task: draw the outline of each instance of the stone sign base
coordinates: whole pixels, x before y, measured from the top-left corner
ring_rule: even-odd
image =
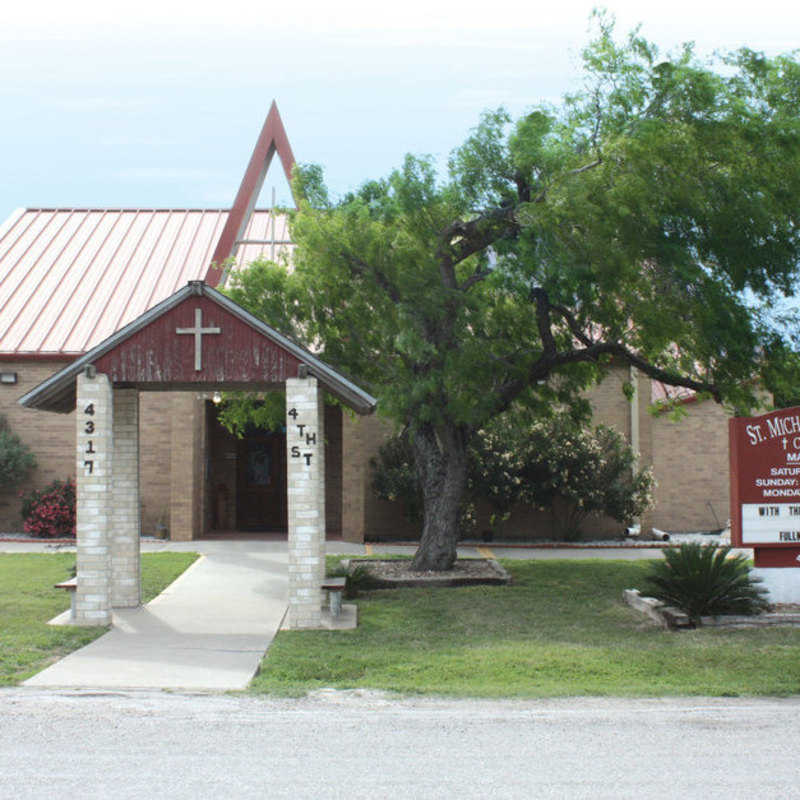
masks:
[[[761,579],[764,587],[769,592],[769,602],[774,604],[779,603],[800,603],[800,567],[755,567],[750,571],[753,576]]]

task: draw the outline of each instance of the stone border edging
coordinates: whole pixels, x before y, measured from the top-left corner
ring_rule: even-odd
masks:
[[[652,597],[642,596],[638,589],[625,589],[623,593],[623,602],[646,615],[668,630],[689,629],[694,627],[685,613]],[[800,626],[800,613],[767,612],[756,615],[732,615],[704,616],[700,618],[700,627],[732,629],[779,626]]]
[[[478,585],[509,585],[512,581],[511,576],[495,559],[467,559],[474,562],[483,561],[495,572],[496,577],[461,576],[456,577],[434,573],[426,577],[412,578],[399,578],[381,577],[370,573],[371,582],[370,589],[438,587],[452,587]],[[346,569],[349,571],[351,567],[373,563],[390,561],[394,563],[398,559],[364,558],[341,559],[343,565],[347,563]]]
[[[688,615],[676,608],[668,606],[656,598],[643,596],[638,589],[624,589],[623,594],[623,601],[634,609],[643,613],[667,629],[689,628],[694,627],[689,619]]]

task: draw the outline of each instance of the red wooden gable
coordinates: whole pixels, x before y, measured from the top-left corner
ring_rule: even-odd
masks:
[[[181,302],[134,333],[94,361],[98,372],[107,373],[113,384],[215,384],[239,384],[258,385],[282,383],[287,378],[297,376],[299,361],[297,357],[207,296],[190,295]],[[201,323],[200,332],[196,333],[198,316]]]

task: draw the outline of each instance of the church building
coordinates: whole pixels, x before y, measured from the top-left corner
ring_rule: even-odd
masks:
[[[292,249],[285,212],[255,206],[272,159],[277,153],[288,181],[295,160],[276,105],[272,104],[231,209],[176,208],[20,208],[0,225],[0,415],[36,456],[37,466],[21,488],[0,488],[0,532],[22,531],[18,491],[41,487],[76,474],[74,414],[45,413],[20,406],[19,398],[190,283],[201,281],[213,289],[224,289],[227,275],[258,259],[290,258]],[[142,391],[139,400],[139,459],[142,532],[180,540],[241,535],[286,535],[287,526],[286,431],[251,430],[239,440],[218,423],[214,391]],[[727,415],[719,405],[687,395],[683,400],[687,414],[680,422],[651,411],[652,403],[666,396],[666,387],[620,367],[590,393],[596,421],[616,427],[640,454],[639,465],[651,465],[657,481],[656,504],[642,524],[669,530],[709,530],[723,527],[728,517]],[[419,538],[394,505],[377,499],[371,489],[370,460],[392,429],[379,415],[353,415],[331,405],[325,408],[325,525],[327,536],[357,541]],[[548,538],[551,525],[546,514],[522,507],[504,524],[502,538]],[[633,376],[636,389],[631,403],[621,389]],[[621,526],[598,520],[597,532],[619,531]],[[200,319],[190,332],[196,338],[209,330]]]

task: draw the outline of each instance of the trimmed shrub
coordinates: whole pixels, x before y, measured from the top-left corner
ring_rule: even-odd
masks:
[[[402,504],[404,516],[414,524],[421,523],[423,519],[423,504],[422,489],[415,468],[413,451],[407,434],[402,434],[389,439],[381,445],[376,456],[369,461],[372,469],[372,489],[378,498]]]
[[[757,614],[768,607],[766,591],[760,584],[760,580],[751,576],[749,563],[743,555],[729,556],[731,547],[717,547],[713,544],[686,543],[675,549],[663,549],[664,559],[654,564],[652,571],[646,578],[647,593],[660,600],[685,612],[695,625],[699,624],[701,616],[713,616],[721,614]]]
[[[30,472],[36,465],[35,457],[28,447],[22,442],[18,436],[9,430],[5,417],[0,414],[0,489],[8,489],[17,486]]]
[[[43,490],[33,490],[23,495],[22,512],[25,532],[31,535],[44,538],[54,538],[75,537],[76,514],[75,509],[75,483],[71,477],[64,481],[57,480]]]
[[[634,470],[634,453],[619,433],[605,426],[589,427],[565,412],[541,419],[522,410],[512,409],[494,420],[474,436],[469,448],[468,484],[461,519],[462,533],[474,524],[474,509],[479,502],[489,503],[493,528],[507,519],[516,503],[552,511],[558,538],[572,540],[580,538],[582,525],[591,514],[604,514],[623,524],[628,524],[647,510],[653,503],[654,480],[650,469]],[[405,515],[413,523],[421,522],[423,514],[421,485],[417,477],[409,433],[387,440],[372,461],[372,488],[379,498],[402,503]]]

